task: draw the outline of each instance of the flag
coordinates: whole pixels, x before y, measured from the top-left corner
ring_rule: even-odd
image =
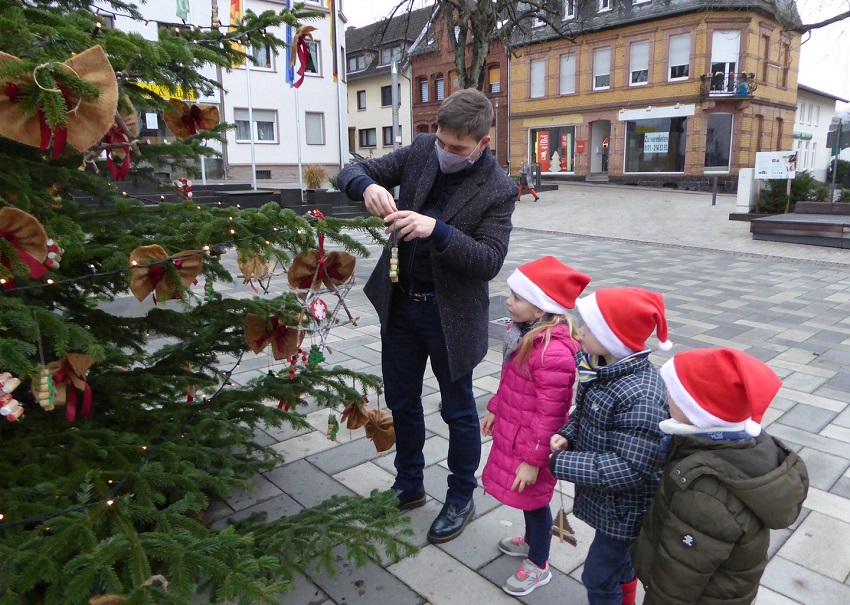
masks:
[[[230,12],[229,23],[231,26],[242,20],[243,16],[243,0],[230,0]],[[245,46],[240,44],[231,42],[231,48],[245,53]]]
[[[339,54],[337,46],[337,29],[336,24],[337,18],[337,14],[335,6],[337,0],[328,0],[330,16],[331,42],[333,55],[332,68],[333,81],[335,84],[338,80],[338,54]]]
[[[285,64],[286,65],[285,72],[285,80],[288,85],[293,86],[294,80],[294,68],[291,64],[292,42],[292,26],[288,25],[286,27],[286,41]],[[291,9],[291,0],[286,0],[286,8],[287,10]]]
[[[189,0],[176,0],[176,14],[178,18],[185,22],[189,19]]]

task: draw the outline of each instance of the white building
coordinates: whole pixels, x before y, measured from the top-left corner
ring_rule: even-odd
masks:
[[[797,169],[811,171],[814,177],[821,181],[825,181],[830,160],[830,151],[827,146],[827,135],[830,124],[835,114],[837,101],[847,102],[845,99],[799,84],[798,89],[797,110],[793,134],[794,142],[794,149],[798,151],[797,162]]]
[[[309,56],[304,82],[297,90],[286,83],[286,54],[282,49],[279,56],[266,48],[249,49],[260,62],[250,66],[250,75],[242,65],[221,73],[224,94],[198,98],[198,102],[219,104],[223,120],[238,127],[228,132],[224,158],[227,178],[250,182],[252,162],[258,179],[298,182],[298,164],[322,164],[334,175],[347,160],[348,151],[346,114],[344,110],[345,68],[343,0],[335,0],[336,49],[333,44],[329,0],[303,0],[308,9],[324,11],[325,17],[303,22],[316,28],[309,46]],[[148,25],[118,16],[114,24],[115,28],[138,32],[148,39],[156,39],[159,23],[182,23],[176,14],[176,0],[149,0],[138,7],[148,21]],[[210,24],[213,3],[218,4],[218,18],[225,26],[230,20],[230,3],[226,0],[188,0],[190,12],[187,22],[204,26]],[[257,14],[270,10],[277,12],[286,7],[284,0],[243,0],[243,10],[250,10]],[[286,40],[286,27],[268,29],[278,38]],[[338,56],[338,77],[334,77],[334,53]],[[215,69],[205,68],[207,77],[216,78]]]

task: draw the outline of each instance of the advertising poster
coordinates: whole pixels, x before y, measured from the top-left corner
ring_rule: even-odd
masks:
[[[541,131],[538,135],[538,161],[541,167],[541,172],[549,172],[549,165],[550,157],[549,153],[550,149],[549,144],[549,131]]]
[[[646,133],[644,136],[644,154],[655,153],[668,153],[669,137],[669,133],[663,132],[655,132],[653,133]]]
[[[796,175],[797,151],[781,151],[779,152],[757,152],[755,164],[755,179],[760,180],[783,179],[794,179]]]

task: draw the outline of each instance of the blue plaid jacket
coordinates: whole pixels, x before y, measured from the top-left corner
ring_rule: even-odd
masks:
[[[566,425],[558,432],[569,441],[569,450],[558,452],[550,458],[550,467],[555,478],[575,483],[574,514],[604,534],[616,539],[631,541],[638,536],[642,520],[658,486],[664,464],[663,435],[659,428],[659,422],[670,417],[665,386],[657,370],[646,357],[629,363],[599,368],[595,381],[579,384],[575,406]]]

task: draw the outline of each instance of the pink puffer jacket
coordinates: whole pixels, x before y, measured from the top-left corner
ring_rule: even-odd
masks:
[[[527,359],[528,373],[514,362],[515,353],[503,368],[499,389],[488,404],[488,410],[495,415],[492,448],[483,472],[482,481],[486,492],[505,504],[521,510],[533,510],[548,504],[551,500],[556,482],[549,469],[550,439],[567,421],[572,400],[576,371],[575,355],[581,347],[570,335],[568,328],[564,324],[553,327],[549,344],[543,352],[545,334],[537,335]],[[540,469],[535,484],[526,486],[522,494],[511,490],[516,470],[523,461]]]

